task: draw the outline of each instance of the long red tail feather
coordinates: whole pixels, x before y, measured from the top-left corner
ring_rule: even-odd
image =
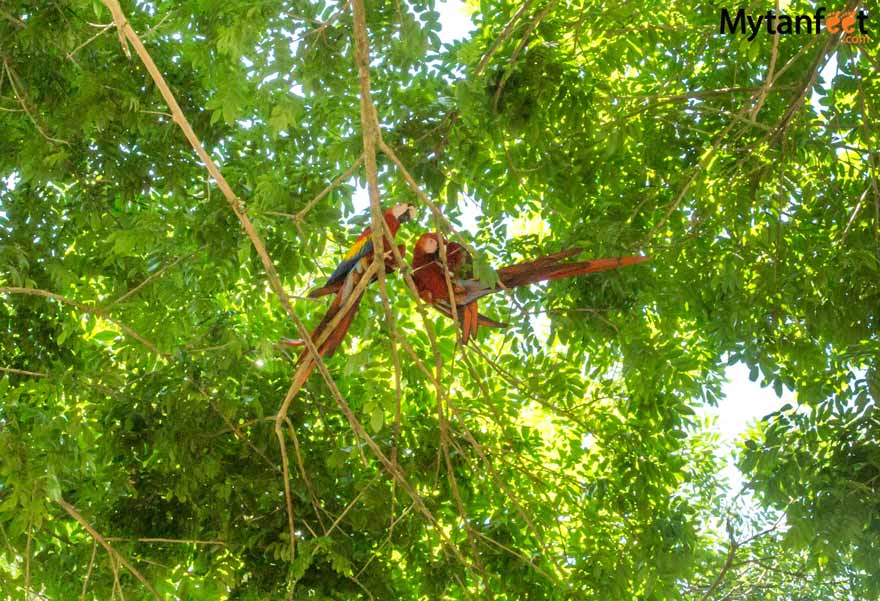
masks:
[[[331,358],[342,342],[356,314],[363,295],[359,295],[347,313],[335,327],[323,343],[317,349],[323,358]],[[317,340],[335,317],[341,308],[342,302],[341,295],[337,295],[324,317],[311,333],[311,337],[313,341]],[[304,346],[303,340],[291,340],[285,339],[282,343],[291,347]],[[297,360],[299,364],[309,355],[308,349],[304,349]]]
[[[359,296],[348,312],[334,329],[321,348],[323,355],[328,358],[332,357],[342,342],[357,312],[358,306],[363,296]]]
[[[342,286],[343,282],[338,282],[329,286],[325,286],[311,290],[308,294],[308,298],[319,298],[319,297],[338,292]]]
[[[531,261],[505,267],[497,270],[501,286],[498,288],[512,288],[539,282],[567,278],[636,264],[649,260],[649,256],[634,255],[599,259],[562,264],[558,264],[559,260],[575,254],[580,249],[573,249]]]

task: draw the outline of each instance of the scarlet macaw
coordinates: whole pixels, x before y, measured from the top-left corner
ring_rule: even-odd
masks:
[[[544,281],[554,280],[636,264],[645,261],[650,257],[637,255],[564,263],[559,262],[581,252],[580,248],[569,249],[530,261],[497,269],[498,283],[493,287],[487,287],[474,277],[472,258],[465,248],[455,242],[446,242],[446,260],[456,311],[462,330],[462,341],[465,345],[481,325],[485,327],[506,327],[507,324],[495,321],[479,313],[477,303],[479,298],[498,291]],[[421,298],[446,316],[452,317],[449,288],[440,259],[438,233],[426,233],[419,238],[415,245],[413,253],[413,278]]]
[[[330,276],[324,286],[312,290],[308,296],[314,298],[337,292],[349,274],[360,262],[368,266],[373,257],[372,227],[367,227],[360,235]],[[416,208],[410,204],[398,204],[385,211],[383,216],[391,234],[392,239],[395,237],[400,225],[414,219],[416,215]],[[384,250],[386,254],[390,252],[389,242],[384,240]]]
[[[345,305],[373,260],[372,227],[367,227],[360,235],[335,269],[324,286],[311,291],[308,296],[314,298],[335,293],[333,301],[321,321],[311,334],[313,341],[317,341],[331,321]],[[349,310],[318,349],[321,355],[328,358],[332,356],[342,341],[357,311],[363,294],[359,294]],[[416,208],[409,204],[399,204],[384,211],[384,219],[393,238],[396,234],[401,224],[416,218]],[[386,272],[391,272],[397,267],[387,238],[384,242],[384,259]],[[303,346],[304,342],[300,340],[283,339],[282,343],[288,346]],[[397,245],[398,253],[403,257],[405,253],[405,245]],[[300,360],[305,356],[304,352]]]

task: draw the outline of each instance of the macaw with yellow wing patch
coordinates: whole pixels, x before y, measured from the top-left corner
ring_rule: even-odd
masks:
[[[348,302],[372,262],[374,257],[371,227],[367,227],[360,235],[330,276],[324,286],[311,291],[308,297],[315,298],[330,294],[335,294],[333,301],[321,321],[311,334],[312,340],[317,342],[333,320]],[[362,291],[355,299],[340,321],[334,326],[318,349],[321,356],[329,358],[333,355],[341,343],[350,326],[357,311],[363,295]],[[401,224],[413,220],[416,215],[415,206],[408,204],[399,204],[386,210],[383,216],[392,237],[396,236]],[[393,272],[397,267],[389,241],[384,238],[383,253],[385,272]],[[282,345],[298,347],[304,346],[303,340],[282,339]],[[397,251],[403,259],[405,253],[405,245],[397,245]],[[304,351],[299,360],[303,360],[308,351]]]
[[[330,276],[324,286],[314,289],[309,293],[309,297],[314,298],[337,292],[346,278],[360,261],[367,265],[373,257],[372,227],[367,227],[359,236]],[[413,220],[417,214],[414,206],[409,204],[399,204],[386,210],[383,216],[393,239],[395,237],[401,224]],[[384,240],[384,251],[387,255],[390,251],[389,240]]]

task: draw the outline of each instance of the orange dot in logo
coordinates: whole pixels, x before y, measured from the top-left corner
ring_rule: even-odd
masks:
[[[834,34],[838,33],[840,30],[840,24],[841,20],[840,15],[840,11],[834,11],[828,14],[830,15],[826,18],[825,25],[829,33]]]
[[[854,11],[847,11],[842,18],[841,22],[843,30],[848,34],[852,34],[854,32],[854,28],[856,20],[855,13]]]

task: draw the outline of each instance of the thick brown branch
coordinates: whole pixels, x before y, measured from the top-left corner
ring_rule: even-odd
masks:
[[[259,236],[235,193],[199,140],[154,61],[138,36],[130,26],[117,0],[102,0],[111,12],[122,40],[123,49],[127,52],[126,39],[131,43],[156,85],[171,111],[174,119],[220,189],[260,257],[270,285],[296,327],[299,333],[306,341],[306,345],[313,357],[320,361],[317,350],[309,339],[307,329],[292,309],[289,298],[282,285],[276,269],[266,250],[265,245]]]
[[[288,296],[282,285],[274,265],[266,250],[265,246],[233,190],[199,140],[154,61],[137,35],[129,24],[117,0],[102,0],[113,15],[124,51],[129,53],[125,40],[130,41],[169,107],[174,119],[220,189],[245,231],[261,260],[270,285],[296,327],[300,336],[304,340],[310,356],[322,368],[322,359],[305,326],[293,310]],[[275,431],[281,447],[283,460],[283,472],[290,525],[291,561],[294,557],[294,533],[292,525],[292,506],[289,488],[289,470],[280,419],[276,419]],[[295,374],[292,385],[283,403],[284,412],[303,385],[311,370],[311,360],[305,360]],[[325,368],[321,372],[330,384],[332,380]]]

